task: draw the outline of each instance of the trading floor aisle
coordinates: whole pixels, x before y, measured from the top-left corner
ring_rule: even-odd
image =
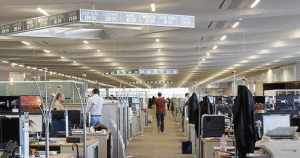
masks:
[[[145,135],[143,137],[139,136],[134,137],[130,143],[129,144],[127,149],[127,153],[135,158],[191,158],[194,156],[190,154],[182,154],[181,151],[181,141],[185,141],[186,139],[184,136],[183,132],[180,131],[180,125],[172,123],[173,122],[173,118],[171,117],[171,113],[169,110],[168,114],[169,114],[165,119],[165,133],[157,133],[156,121],[156,117],[154,112],[152,108],[150,114],[152,114],[153,122],[148,124],[150,127],[145,128],[143,135]]]

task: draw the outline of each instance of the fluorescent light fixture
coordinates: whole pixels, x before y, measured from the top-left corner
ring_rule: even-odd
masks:
[[[202,61],[205,61],[205,58],[203,58]]]
[[[162,49],[158,49],[158,52],[162,51],[160,50]]]
[[[10,78],[10,82],[13,82],[14,81],[12,77]]]
[[[19,67],[24,67],[24,65],[19,65]]]
[[[60,57],[63,59],[66,57],[62,56]]]
[[[50,53],[50,51],[48,50],[42,50],[46,53]]]
[[[22,41],[22,43],[26,45],[30,45],[31,44],[25,41]]]
[[[76,61],[73,61],[73,63],[76,63]]]
[[[12,65],[19,65],[16,63],[12,63]]]
[[[156,42],[159,42],[161,40],[157,39],[156,38]]]
[[[84,39],[83,43],[88,44],[89,42],[85,40]]]
[[[32,68],[33,70],[37,70],[37,68],[33,67]]]
[[[25,68],[32,69],[30,68],[32,67],[28,66]]]
[[[1,61],[4,63],[8,63],[8,61]]]
[[[221,37],[221,40],[224,40],[228,37],[225,35]]]
[[[232,28],[236,28],[239,24],[239,22],[236,22],[232,27]]]
[[[56,72],[52,72],[54,74],[58,74]]]
[[[198,68],[197,66],[196,68]]]
[[[37,8],[37,10],[41,12],[43,14],[47,16],[49,16],[49,14],[45,11],[40,8]]]
[[[207,56],[210,56],[210,53],[206,53]]]
[[[151,7],[152,12],[155,12],[155,4],[153,3],[152,2]]]
[[[40,71],[44,71],[42,69],[38,69]]]
[[[216,44],[213,48],[213,49],[217,49],[218,46]]]
[[[100,50],[97,50],[97,52],[100,52]]]
[[[260,1],[261,0],[256,0],[250,7],[250,8],[254,8]]]

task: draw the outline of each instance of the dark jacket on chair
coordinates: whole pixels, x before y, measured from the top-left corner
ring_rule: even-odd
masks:
[[[201,120],[203,115],[206,114],[211,114],[213,113],[213,109],[212,105],[209,100],[208,96],[204,96],[206,97],[203,97],[203,101],[200,102],[200,107],[199,105],[195,112],[196,118],[195,128],[197,137],[199,137],[199,127],[199,125],[201,129],[201,122],[202,122]],[[200,123],[199,120],[199,107],[200,109]],[[202,134],[202,133],[200,134],[201,136]]]
[[[188,103],[188,111],[189,123],[195,124],[193,123],[195,123],[197,118],[196,117],[195,113],[196,109],[199,105],[198,99],[196,93],[193,93],[191,97],[189,98]]]
[[[234,118],[234,132],[236,140],[236,144],[238,153],[238,155],[242,158],[246,156],[246,153],[253,153],[254,151],[255,143],[258,139],[257,133],[255,129],[254,105],[253,96],[249,89],[246,86],[240,85],[238,87],[238,95],[234,102],[233,112]]]

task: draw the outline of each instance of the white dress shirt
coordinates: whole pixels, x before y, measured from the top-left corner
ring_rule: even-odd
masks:
[[[102,115],[102,106],[104,101],[102,97],[101,98],[98,94],[94,94],[92,98],[91,96],[88,100],[87,105],[87,112],[90,112],[92,116],[93,115]]]
[[[188,98],[186,97],[182,99],[180,103],[180,112],[183,113],[184,104],[188,101]]]

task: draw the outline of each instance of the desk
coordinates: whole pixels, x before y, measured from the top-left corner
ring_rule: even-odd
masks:
[[[213,148],[215,147],[219,147],[220,145],[220,139],[212,138],[205,138],[201,137],[201,151],[203,152],[199,153],[202,155],[199,157],[204,158],[212,158],[213,156],[213,152],[214,152]],[[227,146],[233,146],[233,140],[231,139],[227,139]]]
[[[76,158],[72,155],[74,154],[58,154],[54,156],[48,156],[51,158]]]
[[[86,143],[86,148],[87,148],[86,152],[87,158],[97,158],[98,156],[98,149],[99,143],[97,139],[90,139],[92,140],[87,140]],[[69,153],[73,154],[74,158],[75,157],[77,152],[76,149],[73,151],[72,152],[72,147],[73,143],[65,143],[61,145],[60,148],[61,153]],[[83,143],[77,143],[79,148],[79,154],[82,155],[83,153]]]
[[[49,151],[58,151],[56,152],[61,153],[60,148],[61,144],[62,144],[66,142],[66,138],[50,138],[51,141],[55,141],[57,143],[49,143]],[[35,143],[30,143],[30,149],[36,149],[36,151],[45,151],[45,142],[33,142]]]
[[[109,130],[105,133],[107,134],[103,134],[98,132],[91,133],[87,133],[86,135],[88,139],[97,139],[99,143],[98,152],[98,157],[105,158],[112,158],[113,152],[113,146],[112,135],[110,131]],[[81,133],[80,135],[82,135]]]
[[[233,158],[235,154],[234,155],[234,151],[230,151],[224,152],[220,151],[220,147],[213,147],[214,152],[213,153],[213,158]],[[261,153],[261,151],[257,150],[255,150],[254,153],[251,153],[247,155],[247,158],[271,158],[271,156],[267,154]],[[226,149],[230,149],[232,150],[235,148],[232,146],[230,147],[226,147]]]

